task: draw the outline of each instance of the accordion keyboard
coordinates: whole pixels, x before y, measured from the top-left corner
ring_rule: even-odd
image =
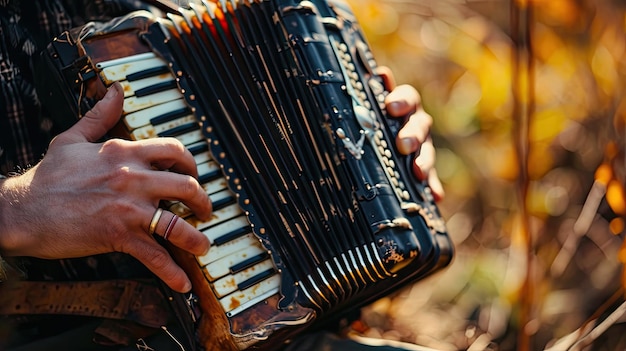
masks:
[[[150,53],[145,53],[114,60],[100,62],[97,66],[108,85],[118,80],[122,85],[125,93],[123,112],[123,122],[132,139],[139,140],[160,137],[172,137],[184,144],[194,157],[198,169],[199,181],[212,201],[213,209],[212,219],[205,222],[198,221],[183,203],[169,201],[166,205],[169,210],[193,224],[210,239],[211,246],[208,253],[196,259],[228,317],[232,316],[279,292],[280,278],[269,253],[252,233],[250,224],[244,212],[237,203],[235,194],[231,191],[220,167],[210,154],[208,144],[195,117],[177,87],[176,82],[165,61]]]

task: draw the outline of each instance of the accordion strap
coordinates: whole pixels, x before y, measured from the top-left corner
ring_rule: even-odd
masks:
[[[108,280],[106,281],[56,282],[42,281],[14,281],[4,282],[0,287],[0,315],[37,315],[54,314],[88,316],[119,320],[129,320],[148,327],[158,328],[166,324],[168,319],[168,312],[165,298],[157,285],[151,280]]]

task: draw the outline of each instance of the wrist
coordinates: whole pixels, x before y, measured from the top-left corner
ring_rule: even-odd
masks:
[[[0,256],[6,257],[20,255],[23,247],[25,247],[25,239],[27,239],[25,229],[30,221],[22,220],[26,216],[24,207],[28,202],[26,199],[27,188],[25,180],[26,174],[18,176],[0,179]]]

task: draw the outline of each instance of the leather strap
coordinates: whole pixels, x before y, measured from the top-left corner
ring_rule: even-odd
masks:
[[[101,281],[62,282],[32,281],[10,281],[0,284],[0,315],[29,315],[56,314],[89,316],[120,320],[129,320],[148,327],[158,328],[166,324],[168,317],[167,302],[159,288],[152,280],[108,280]]]

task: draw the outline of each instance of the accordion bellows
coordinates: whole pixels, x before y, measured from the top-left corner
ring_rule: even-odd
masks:
[[[259,1],[201,2],[160,17],[147,12],[136,12],[106,23],[91,23],[61,35],[48,47],[47,62],[51,68],[41,93],[45,106],[60,116],[78,116],[88,110],[114,80],[122,83],[125,92],[124,115],[113,135],[138,140],[157,137],[175,137],[187,147],[197,160],[199,179],[213,202],[214,214],[209,222],[200,222],[181,203],[163,203],[166,208],[189,221],[209,237],[212,245],[208,254],[198,258],[171,248],[177,261],[191,277],[201,313],[195,329],[206,350],[272,349],[309,326],[374,300],[447,266],[453,257],[452,243],[427,185],[414,180],[410,168],[412,157],[398,154],[392,145],[402,122],[386,118],[384,107],[385,89],[376,72],[376,62],[352,13],[345,4],[333,1]]]

